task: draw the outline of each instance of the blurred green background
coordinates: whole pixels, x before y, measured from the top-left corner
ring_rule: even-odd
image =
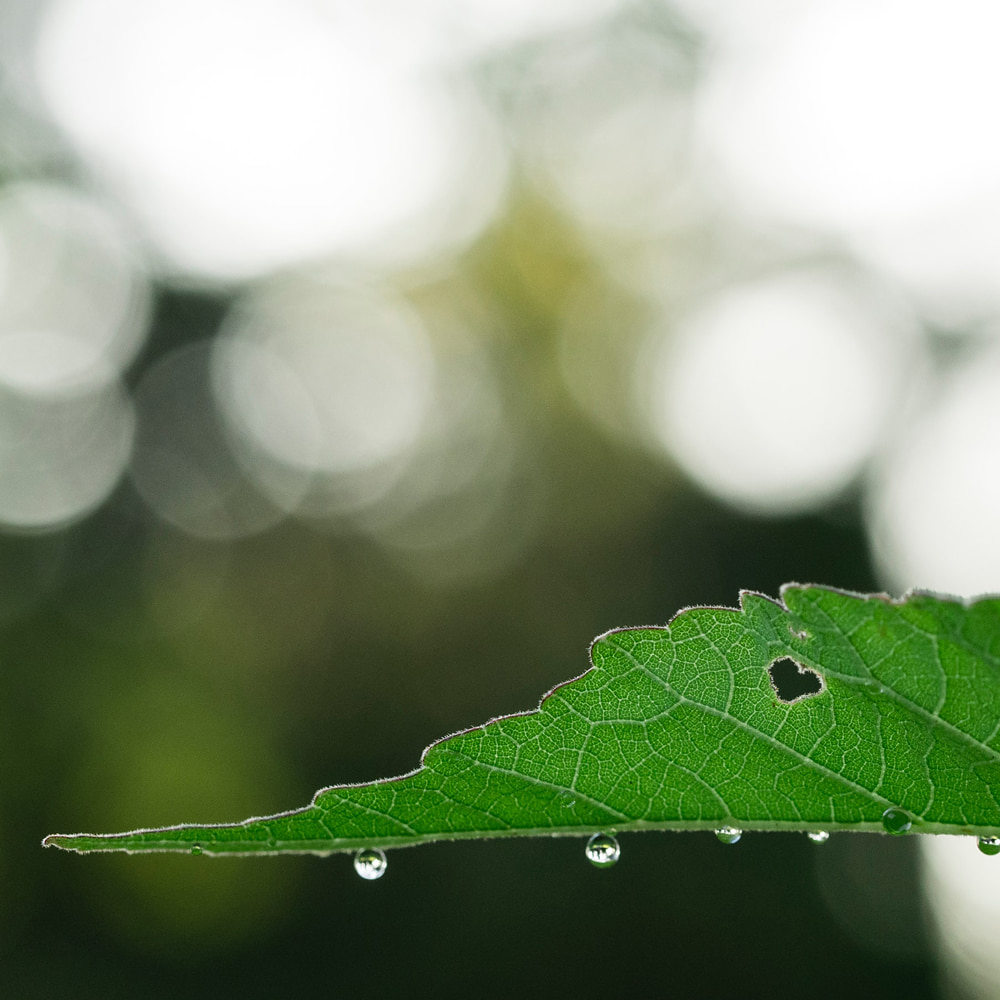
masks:
[[[994,590],[1000,549],[999,150],[987,122],[999,72],[976,38],[990,38],[989,15],[975,7],[875,5],[676,2],[371,4],[10,0],[0,11],[0,678],[0,980],[8,997],[410,996],[1000,996],[990,941],[998,866],[962,843],[960,857],[881,837],[750,836],[731,848],[706,835],[632,835],[613,871],[595,871],[574,839],[443,845],[392,854],[385,879],[363,884],[345,857],[250,860],[68,855],[39,848],[43,834],[239,819],[304,805],[318,787],[406,772],[434,738],[537,703],[544,691],[585,669],[590,638],[614,626],[663,623],[686,604],[734,604],[741,587],[775,595],[786,580],[898,593],[913,585],[966,594]]]

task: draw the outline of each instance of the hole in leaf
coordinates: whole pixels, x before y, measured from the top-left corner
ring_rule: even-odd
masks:
[[[771,683],[779,700],[784,703],[790,704],[820,693],[823,688],[822,680],[817,673],[792,659],[786,657],[774,661],[768,669]]]

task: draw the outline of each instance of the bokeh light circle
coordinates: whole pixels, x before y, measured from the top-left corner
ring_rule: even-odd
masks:
[[[656,336],[638,372],[648,394],[648,422],[654,439],[705,489],[744,509],[763,513],[804,510],[831,499],[855,476],[880,439],[906,373],[909,345],[900,316],[857,294],[848,283],[819,271],[788,274],[724,290],[703,302],[666,335]]]
[[[215,407],[210,375],[211,344],[200,341],[177,349],[162,357],[141,376],[134,393],[140,425],[129,472],[133,484],[146,503],[162,520],[191,536],[224,541],[265,531],[284,517],[284,509],[259,493],[253,480],[234,457],[226,430]],[[282,486],[300,496],[303,487],[300,481],[286,477]]]
[[[57,529],[77,521],[101,504],[116,486],[128,462],[134,431],[134,417],[131,402],[117,381],[100,388],[50,399],[38,398],[0,388],[0,514],[0,525],[12,530],[41,531]]]
[[[554,51],[542,54],[527,92],[522,113],[527,162],[544,188],[575,217],[600,230],[648,233],[675,213],[678,185],[685,175],[689,135],[691,59],[678,39],[667,35],[625,31],[586,38],[574,45],[553,46]]]
[[[1000,915],[1000,867],[994,858],[986,857],[976,850],[976,839],[972,837],[921,837],[921,857],[924,880],[924,892],[945,972],[952,994],[983,1000],[991,1000],[997,996],[997,983],[1000,978],[1000,959],[993,930]]]
[[[138,350],[146,334],[149,292],[147,279],[137,265],[135,248],[119,224],[97,203],[86,196],[57,185],[23,181],[0,190],[0,384],[25,393],[46,396],[97,387],[117,376]]]
[[[1000,421],[1000,350],[993,348],[957,369],[920,417],[909,424],[878,464],[869,498],[869,533],[881,572],[895,588],[919,587],[965,595],[1000,591]]]
[[[313,494],[310,512],[321,513],[325,502],[337,507],[338,481],[357,502],[367,490],[381,491],[395,463],[407,455],[421,435],[433,396],[434,357],[419,316],[389,290],[294,279],[262,288],[244,299],[232,312],[213,350],[212,384],[215,403],[228,428],[232,445],[248,473],[269,494],[284,481],[305,481]]]

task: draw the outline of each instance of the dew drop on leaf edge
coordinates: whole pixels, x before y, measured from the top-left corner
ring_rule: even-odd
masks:
[[[889,807],[883,813],[881,819],[884,830],[888,833],[894,835],[901,835],[909,832],[912,825],[912,821],[910,817],[904,810],[894,807]]]
[[[808,839],[814,843],[821,844],[829,840],[830,835],[828,831],[818,830],[816,831],[811,831],[807,832]]]
[[[362,849],[355,854],[353,863],[355,870],[360,877],[366,880],[371,881],[381,878],[387,869],[387,861],[385,853],[378,849]]]
[[[614,836],[602,833],[597,833],[590,837],[585,848],[586,857],[595,867],[604,868],[614,865],[620,859],[620,845]]]
[[[200,844],[196,843],[191,846],[190,851],[191,855],[199,855],[203,854],[203,850]]]
[[[729,845],[735,844],[742,838],[742,830],[732,827],[727,826],[717,829],[715,832],[716,837],[721,843]]]
[[[978,850],[985,855],[994,856],[1000,853],[1000,837],[979,836],[978,841]]]

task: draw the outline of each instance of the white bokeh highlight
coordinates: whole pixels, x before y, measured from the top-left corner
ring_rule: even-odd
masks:
[[[918,587],[968,596],[981,593],[1000,593],[1000,408],[1000,350],[993,348],[954,371],[918,419],[913,421],[879,463],[869,495],[869,532],[880,570],[896,589]]]
[[[149,293],[147,279],[135,263],[134,245],[113,218],[96,203],[85,196],[58,185],[24,182],[0,189],[0,385],[40,398],[98,388],[116,378],[143,344],[147,330]]]
[[[976,848],[975,837],[926,836],[920,838],[924,892],[930,909],[932,924],[951,986],[958,989],[958,994],[974,1000],[995,1000],[1000,994],[1000,951],[997,947],[996,928],[1000,913],[1000,859],[983,855]]]
[[[211,356],[214,401],[229,431],[231,444],[243,465],[266,493],[286,492],[288,482],[303,481],[311,496],[307,508],[314,514],[335,513],[340,504],[380,492],[420,438],[433,399],[435,366],[431,345],[418,315],[389,290],[295,280],[263,289],[245,298],[230,316]]]
[[[0,523],[5,529],[38,532],[60,529],[81,519],[102,503],[121,480],[129,457],[134,433],[134,416],[130,401],[116,381],[100,388],[45,400],[0,388]]]
[[[721,38],[702,97],[699,119],[704,153],[734,196],[759,214],[843,234],[874,263],[896,277],[937,319],[958,322],[1000,301],[1000,135],[991,125],[1000,76],[994,41],[1000,26],[1000,9],[974,0],[912,4],[899,0],[816,0],[807,4],[764,3],[767,30],[736,38],[724,27],[731,17],[718,9],[710,19]]]
[[[153,0],[138,5],[122,0],[55,0],[40,29],[36,59],[39,83],[52,114],[101,181],[128,206],[167,269],[210,280],[251,277],[320,254],[364,247],[475,185],[484,198],[463,201],[462,223],[473,228],[487,220],[501,187],[502,171],[495,162],[500,144],[489,145],[489,163],[467,153],[487,127],[468,97],[438,83],[420,36],[385,30],[377,9],[276,0]]]
[[[640,390],[648,399],[647,419],[653,437],[700,486],[742,509],[763,514],[807,510],[835,496],[856,476],[882,436],[907,371],[911,343],[903,316],[879,301],[856,292],[847,281],[817,273],[783,273],[777,277],[724,290],[705,301],[667,333],[655,336],[639,367]]]

